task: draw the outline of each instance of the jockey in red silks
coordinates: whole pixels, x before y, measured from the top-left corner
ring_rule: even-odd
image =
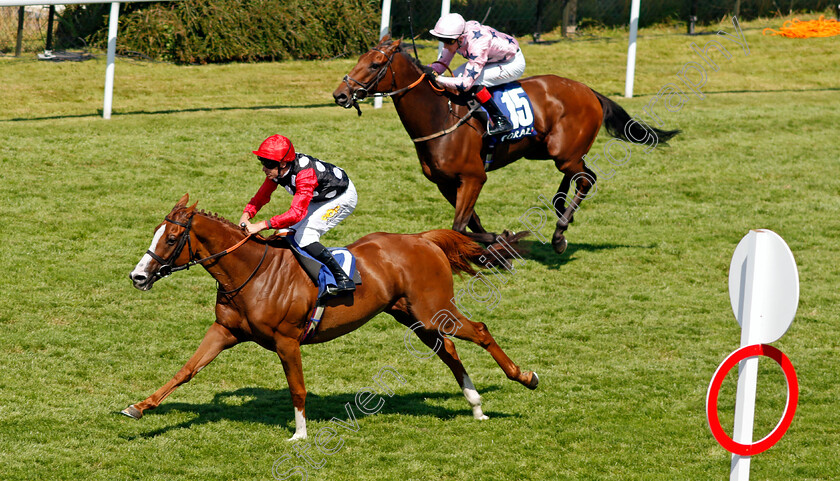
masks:
[[[280,229],[290,227],[296,230],[295,240],[301,248],[328,268],[336,279],[336,286],[327,286],[327,292],[332,295],[355,290],[355,285],[331,254],[319,241],[320,237],[352,213],[357,203],[357,195],[354,185],[343,169],[310,156],[295,152],[294,148],[289,139],[281,135],[274,135],[267,138],[254,153],[262,164],[266,178],[256,194],[245,207],[239,223],[250,235],[266,229]],[[256,223],[251,223],[250,219],[268,202],[279,184],[294,196],[287,212]]]
[[[441,85],[472,93],[474,97],[487,111],[493,124],[488,130],[488,135],[495,135],[510,131],[513,127],[509,120],[502,114],[486,87],[499,85],[516,80],[525,72],[525,59],[515,38],[474,21],[466,22],[460,14],[451,13],[441,17],[430,34],[444,43],[444,47],[438,60],[429,66],[438,74],[444,73],[456,52],[467,58],[467,62],[456,69],[452,78],[440,77],[436,78],[436,82]]]

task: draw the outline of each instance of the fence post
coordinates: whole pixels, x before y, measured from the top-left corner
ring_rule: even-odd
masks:
[[[639,19],[639,8],[640,0],[632,0],[631,4],[630,23],[629,22],[630,30],[627,60],[627,64],[625,86],[625,98],[633,98],[633,91],[635,64],[637,34]]]
[[[24,21],[25,11],[25,7],[20,5],[18,13],[18,27],[17,32],[15,53],[15,57],[20,57],[22,49],[22,41]]]
[[[48,12],[48,22],[46,43],[45,50],[45,57],[52,57],[53,41],[53,27],[55,12],[55,5],[50,5]]]
[[[538,0],[536,8],[536,23],[533,34],[532,33],[533,41],[536,43],[540,42],[540,39],[542,30],[543,8],[544,0]]]
[[[576,28],[576,20],[577,0],[567,0],[563,6],[562,13],[561,36],[565,37],[569,37],[575,34]]]
[[[691,0],[689,19],[688,26],[688,35],[695,35],[695,26],[697,19],[697,0]]]
[[[380,32],[379,39],[381,40],[388,32],[390,28],[391,4],[391,0],[383,0],[382,5],[382,12],[380,24]],[[382,95],[375,95],[374,100],[374,108],[381,108],[383,103]]]
[[[441,17],[449,13],[450,13],[450,0],[442,0],[441,7]],[[439,57],[443,50],[443,43],[439,41],[438,46],[438,57]]]
[[[118,21],[120,2],[112,2],[110,8],[107,53],[107,60],[103,107],[103,119],[111,119],[113,93],[116,45],[117,39]]]

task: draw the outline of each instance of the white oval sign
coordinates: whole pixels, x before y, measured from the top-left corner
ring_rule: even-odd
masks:
[[[739,243],[731,260],[729,276],[729,289],[731,305],[736,318],[742,329],[742,344],[771,343],[781,338],[791,325],[797,309],[799,296],[799,283],[797,267],[792,253],[782,238],[770,230],[760,229],[750,231]]]

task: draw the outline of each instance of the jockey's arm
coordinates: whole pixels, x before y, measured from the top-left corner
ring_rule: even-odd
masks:
[[[313,197],[313,193],[318,184],[317,177],[314,169],[311,168],[300,171],[295,179],[295,192],[290,206],[287,212],[272,217],[268,222],[269,228],[280,229],[292,226],[303,220],[306,215],[310,203]]]
[[[438,84],[445,87],[456,88],[463,91],[469,90],[474,85],[477,78],[481,73],[485,66],[488,60],[489,42],[486,46],[473,42],[467,45],[467,56],[468,60],[462,74],[458,77],[449,78],[447,77],[438,77],[436,80]]]
[[[444,49],[439,57],[436,62],[429,65],[436,73],[441,74],[445,72],[454,56],[454,53]]]
[[[245,207],[243,211],[243,220],[253,218],[256,214],[265,204],[269,202],[272,194],[276,189],[278,184],[267,177],[266,178],[258,191]]]

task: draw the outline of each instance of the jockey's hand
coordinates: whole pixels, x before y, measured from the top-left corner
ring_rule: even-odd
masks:
[[[433,80],[439,75],[431,66],[427,65],[422,67],[422,70],[430,80]]]
[[[247,220],[239,224],[243,229],[245,233],[251,235],[256,234],[262,231],[270,228],[267,221],[262,221],[255,223],[251,223]]]

